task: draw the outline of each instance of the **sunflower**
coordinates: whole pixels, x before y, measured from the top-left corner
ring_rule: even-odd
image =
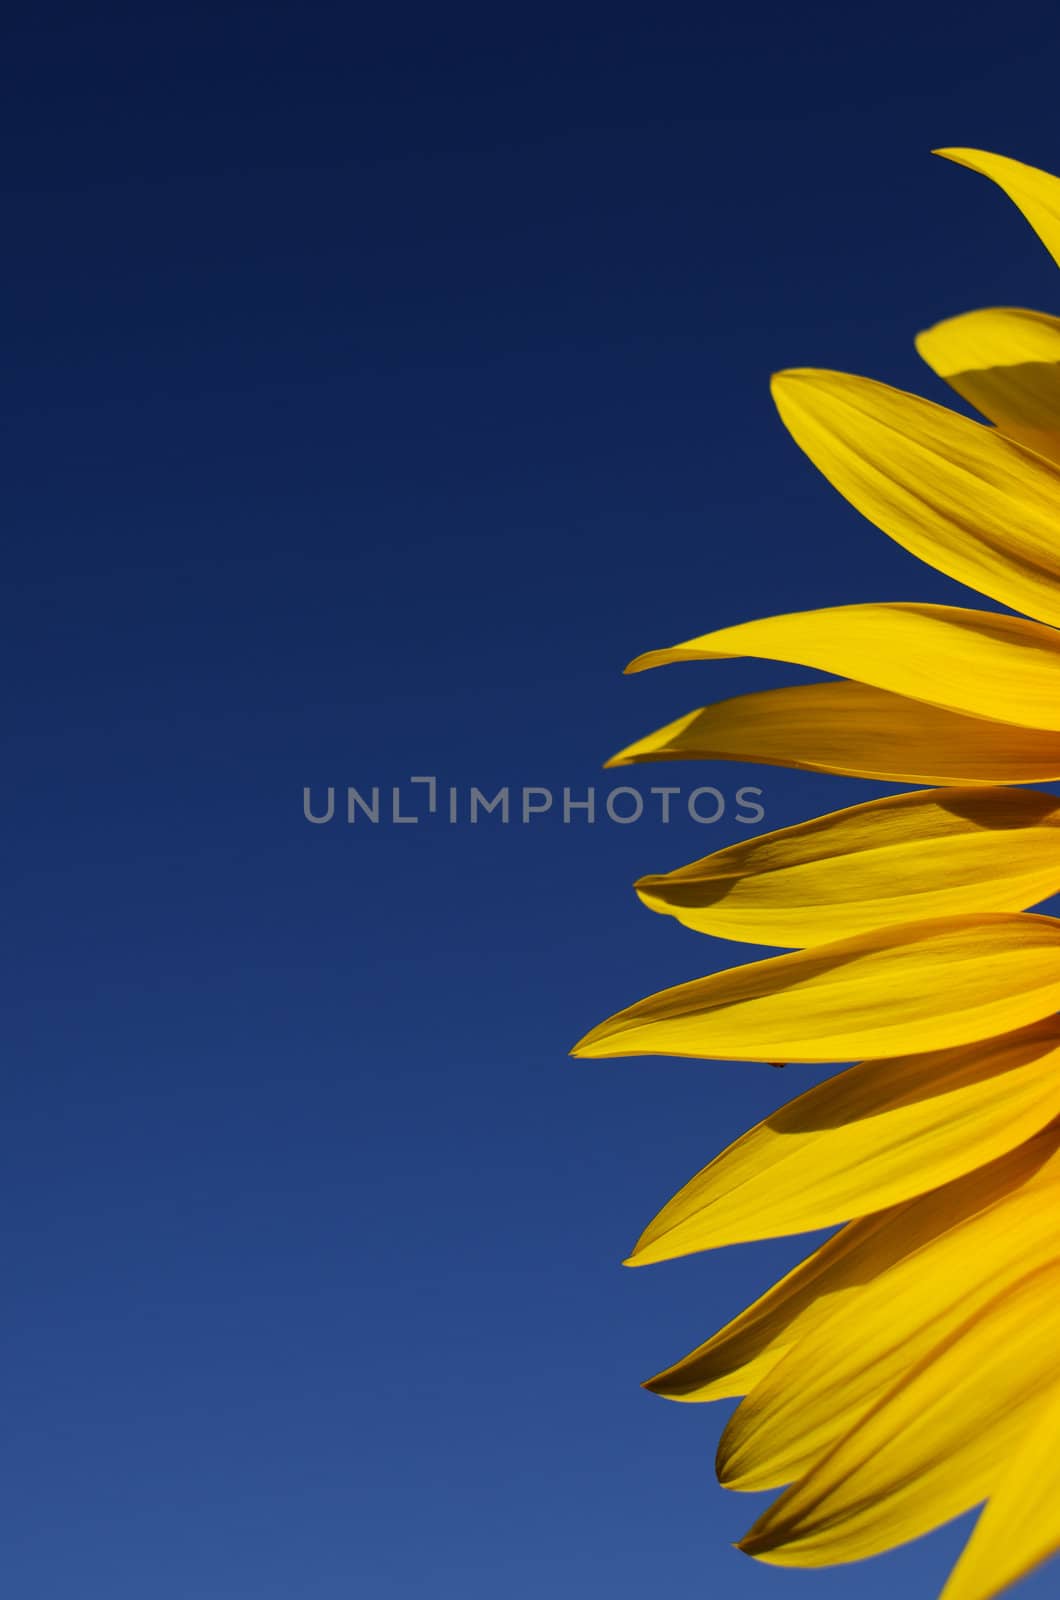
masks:
[[[743,623],[638,657],[627,670],[744,655],[830,673],[830,680],[753,694],[694,711],[620,752],[608,765],[694,758],[754,762],[931,786],[848,808],[720,851],[635,886],[644,904],[701,932],[787,951],[648,996],[594,1028],[574,1049],[582,1057],[658,1054],[729,1060],[856,1064],[818,1084],[737,1140],[681,1189],[644,1230],[629,1264],[645,1264],[738,1242],[835,1227],[826,1242],[739,1316],[645,1386],[676,1401],[740,1397],[717,1451],[720,1482],[737,1490],[782,1489],[738,1546],[766,1563],[807,1567],[857,1560],[904,1543],[979,1505],[984,1508],[944,1591],[945,1600],[988,1600],[1060,1548],[1060,919],[1026,912],[1060,889],[1060,798],[1014,785],[1060,780],[1060,319],[1005,307],[954,317],[918,336],[927,364],[987,419],[985,424],[866,378],[816,370],[784,371],[772,381],[777,410],[798,445],[856,510],[911,553],[1008,610],[908,603],[849,605]],[[939,153],[996,181],[1060,263],[1060,179],[1007,158],[964,149]]]

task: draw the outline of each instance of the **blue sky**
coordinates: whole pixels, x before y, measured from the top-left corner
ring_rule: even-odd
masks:
[[[471,8],[220,5],[43,7],[15,21],[4,62],[5,486],[10,1037],[2,1128],[4,1587],[21,1600],[338,1600],[833,1596],[932,1595],[960,1543],[955,1529],[857,1571],[780,1574],[731,1551],[758,1504],[717,1490],[711,1464],[724,1409],[667,1405],[637,1383],[699,1341],[804,1251],[792,1240],[631,1272],[618,1263],[658,1205],[739,1130],[813,1080],[809,1070],[645,1060],[571,1063],[566,1049],[594,1022],[640,995],[755,953],[685,932],[639,908],[629,883],[747,834],[736,822],[463,824],[306,824],[303,785],[386,789],[430,773],[444,786],[612,786],[599,763],[617,747],[705,701],[798,676],[742,661],[621,678],[637,651],[758,614],[850,600],[966,600],[844,507],[786,439],[767,398],[768,372],[786,365],[838,366],[943,397],[911,346],[916,329],[977,304],[1060,306],[1056,269],[992,186],[928,155],[934,145],[975,144],[1060,170],[1060,30],[1053,6],[1025,4],[1017,26],[949,4],[858,15],[845,6]],[[853,782],[756,769],[676,767],[622,781],[762,786],[769,827],[880,792]]]

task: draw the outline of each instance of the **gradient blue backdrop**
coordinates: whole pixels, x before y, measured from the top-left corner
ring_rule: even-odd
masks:
[[[640,994],[754,953],[698,938],[638,908],[629,881],[740,837],[737,825],[308,826],[302,786],[392,784],[419,772],[462,785],[591,784],[611,750],[698,703],[796,676],[741,662],[621,679],[619,667],[638,650],[759,613],[853,600],[965,598],[859,520],[799,456],[771,412],[767,373],[788,364],[839,365],[943,397],[910,342],[919,326],[979,304],[1060,306],[1057,272],[1020,218],[987,182],[929,157],[938,144],[977,144],[1060,169],[1060,28],[1052,4],[975,15],[962,5],[555,8],[219,5],[27,8],[9,29],[3,64],[6,679],[9,1042],[3,1097],[3,1588],[19,1600],[328,1600],[839,1596],[932,1595],[960,1543],[956,1528],[854,1573],[778,1574],[730,1550],[758,1504],[715,1489],[710,1463],[724,1408],[675,1407],[641,1393],[637,1380],[684,1352],[802,1252],[800,1240],[629,1273],[617,1264],[652,1211],[731,1135],[812,1079],[806,1070],[646,1061],[571,1064],[565,1049],[588,1026]],[[761,783],[771,826],[870,795],[855,782],[724,768],[642,770],[636,782]]]

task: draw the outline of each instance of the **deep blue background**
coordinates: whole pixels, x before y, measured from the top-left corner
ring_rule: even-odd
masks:
[[[779,1574],[730,1551],[756,1505],[714,1488],[710,1463],[724,1408],[674,1407],[640,1392],[637,1381],[697,1343],[803,1250],[798,1240],[629,1273],[617,1264],[656,1207],[731,1136],[811,1079],[806,1070],[646,1061],[573,1064],[564,1052],[588,1026],[640,994],[755,953],[702,939],[640,909],[628,884],[742,835],[728,817],[718,825],[308,826],[301,786],[393,784],[421,772],[458,785],[591,784],[610,751],[703,701],[796,676],[742,662],[620,678],[634,652],[756,614],[859,599],[967,599],[859,520],[796,453],[771,411],[767,373],[786,364],[837,365],[943,397],[911,348],[918,327],[981,303],[1060,308],[1057,272],[1020,218],[986,181],[928,156],[937,144],[975,144],[1060,170],[1060,26],[1051,3],[970,15],[966,6],[390,8],[218,4],[27,9],[2,54],[5,599],[9,813],[4,835],[13,1024],[3,1090],[3,1588],[19,1600],[287,1600],[841,1596],[933,1593],[960,1542],[956,1529],[853,1573]],[[632,781],[763,785],[770,826],[869,796],[867,786],[770,770],[666,768]]]

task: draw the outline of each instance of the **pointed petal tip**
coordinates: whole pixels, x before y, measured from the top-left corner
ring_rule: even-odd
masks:
[[[688,1395],[675,1390],[670,1379],[670,1369],[665,1369],[660,1372],[641,1382],[641,1388],[654,1395],[675,1402],[684,1402],[690,1399]]]
[[[998,176],[999,169],[1011,173],[1021,171],[1031,174],[1043,175],[1051,179],[1052,175],[1017,158],[976,147],[942,147],[931,150],[931,154],[972,170],[997,182],[1005,189],[1005,184]]]
[[[597,1047],[605,1041],[601,1036],[605,1025],[600,1024],[590,1030],[574,1044],[568,1053],[571,1058],[584,1059],[595,1057],[606,1053]]]
[[[689,641],[693,648],[689,650],[689,645],[677,645],[658,648],[644,652],[631,660],[624,669],[624,675],[636,674],[662,666],[699,658],[699,654],[694,648],[695,641]]]
[[[663,915],[670,915],[670,909],[659,898],[660,884],[665,884],[665,876],[649,875],[635,881],[632,887],[641,905],[656,914]]]
[[[666,1243],[673,1230],[671,1226],[657,1228],[661,1212],[643,1229],[624,1265],[639,1268],[677,1259],[681,1252],[674,1249]]]
[[[638,1268],[644,1265],[646,1248],[644,1244],[642,1235],[628,1255],[621,1263],[624,1267]]]
[[[758,1560],[768,1559],[767,1547],[761,1547],[756,1539],[755,1540],[750,1533],[734,1543],[733,1548],[751,1559]]]
[[[978,161],[1010,161],[1017,165],[1025,165],[1018,158],[1004,155],[999,152],[976,146],[947,146],[933,148],[929,154],[952,161],[963,162],[971,160]]]
[[[763,1528],[762,1523],[774,1507],[770,1507],[766,1513],[734,1544],[734,1548],[750,1558],[769,1564],[783,1565],[796,1563],[785,1562],[782,1555],[783,1541],[770,1534],[768,1528]]]

